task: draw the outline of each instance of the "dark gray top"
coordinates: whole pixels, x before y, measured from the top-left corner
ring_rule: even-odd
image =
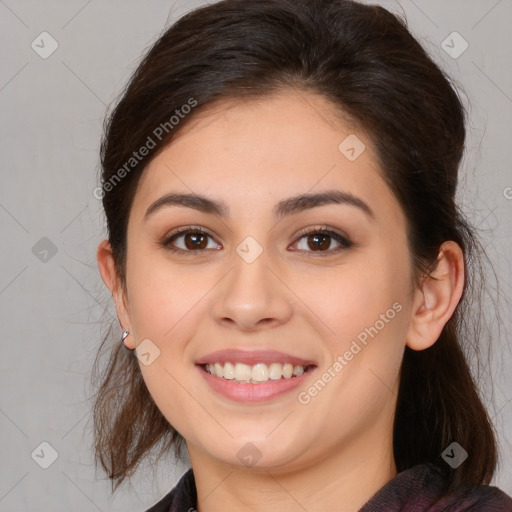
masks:
[[[401,472],[386,484],[361,508],[359,512],[456,512],[460,511],[483,512],[512,512],[512,499],[496,487],[487,485],[459,488],[446,494],[444,490],[446,486],[441,469],[431,464],[421,464]],[[170,492],[145,512],[195,512],[197,505],[197,493],[192,469],[189,469]]]

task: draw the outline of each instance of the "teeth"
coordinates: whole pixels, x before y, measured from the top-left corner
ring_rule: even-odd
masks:
[[[226,380],[227,379],[231,380],[235,378],[235,369],[234,365],[228,362],[224,364],[223,372],[223,376]],[[217,365],[218,363],[220,367],[220,365],[218,362]]]
[[[219,377],[223,377],[224,375],[224,370],[223,365],[219,364],[221,363],[216,363],[214,364],[215,374]]]
[[[267,365],[260,363],[261,364],[257,364],[252,367],[252,380],[256,381],[261,382],[269,380],[269,370],[267,366]]]
[[[303,374],[304,372],[304,367],[300,366],[295,366],[293,369],[293,375],[295,376],[299,376]]]
[[[282,375],[282,365],[279,363],[272,363],[269,368],[269,378],[273,380],[281,379]]]
[[[282,378],[289,378],[300,376],[306,371],[303,366],[298,365],[294,366],[290,363],[280,364],[282,363],[273,363],[268,366],[262,362],[251,366],[241,363],[229,363],[231,362],[221,363],[218,362],[214,364],[206,364],[205,367],[208,372],[214,376],[236,381],[241,382],[250,382],[252,383],[265,382],[269,380],[278,380]]]
[[[235,380],[240,381],[247,381],[251,380],[252,376],[251,367],[247,365],[239,363],[236,363],[235,366],[235,377],[234,375]],[[217,376],[219,377],[223,376],[216,373]]]

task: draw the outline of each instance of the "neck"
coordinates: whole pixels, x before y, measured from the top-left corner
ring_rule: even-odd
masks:
[[[366,436],[322,458],[299,468],[292,463],[285,468],[248,468],[226,464],[212,458],[196,447],[187,444],[196,482],[198,512],[219,512],[227,510],[237,510],[243,512],[259,511],[263,509],[267,512],[288,512],[302,510],[312,512],[318,510],[337,510],[341,512],[356,512],[382,487],[397,474],[392,448],[392,442],[383,443],[381,438],[372,444]]]

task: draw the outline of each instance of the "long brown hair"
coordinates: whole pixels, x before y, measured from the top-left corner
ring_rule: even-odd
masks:
[[[436,259],[440,245],[449,239],[458,243],[464,251],[467,273],[463,298],[434,346],[419,352],[405,349],[394,427],[394,455],[398,472],[426,461],[442,467],[449,485],[489,483],[495,470],[497,454],[493,429],[474,382],[464,352],[465,347],[478,344],[478,332],[468,330],[470,297],[481,292],[472,279],[478,275],[478,241],[455,201],[458,173],[464,147],[466,113],[452,82],[434,62],[408,30],[405,21],[382,7],[345,0],[225,0],[191,11],[166,30],[143,58],[106,122],[101,151],[103,205],[118,275],[125,284],[126,239],[128,216],[140,176],[148,162],[200,111],[214,101],[236,97],[263,97],[278,89],[289,87],[322,95],[333,103],[333,108],[350,116],[369,134],[376,149],[385,178],[400,204],[408,220],[408,239],[417,275],[428,273]],[[111,330],[107,332],[93,366],[100,384],[94,399],[95,456],[116,488],[156,446],[160,444],[159,458],[173,447],[178,457],[183,440],[155,405],[143,381],[137,359],[115,339],[113,345],[107,345]],[[471,454],[457,469],[451,469],[441,458],[441,454],[454,440]],[[150,137],[153,146],[148,155],[134,162],[132,153],[148,143]],[[99,361],[104,352],[111,355],[107,364],[100,369]],[[184,105],[197,105],[192,111]]]

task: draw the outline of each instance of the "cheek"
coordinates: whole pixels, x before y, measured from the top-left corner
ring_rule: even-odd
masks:
[[[204,302],[209,298],[205,294],[208,288],[204,273],[194,271],[189,268],[185,270],[171,264],[164,258],[142,253],[133,255],[129,265],[127,261],[127,282],[131,296],[130,301],[130,314],[137,344],[149,339],[156,346],[155,353],[159,354],[150,365],[139,364],[142,376],[150,393],[158,407],[176,430],[187,433],[190,427],[188,418],[201,414],[200,406],[190,399],[190,390],[188,385],[194,370],[187,352],[187,344],[197,330],[197,326],[204,315]],[[188,414],[183,416],[184,404],[188,404],[187,408]]]
[[[340,266],[319,279],[310,276],[306,279],[302,278],[293,286],[300,297],[306,297],[305,301],[328,329],[326,339],[334,343],[337,349],[355,338],[377,322],[377,327],[381,327],[385,323],[386,331],[390,331],[389,326],[395,323],[393,331],[400,330],[404,324],[394,320],[401,316],[397,314],[398,305],[393,310],[393,304],[400,303],[403,312],[409,284],[408,275],[405,271],[395,271],[402,263],[393,264],[387,259],[374,254],[372,258],[364,258],[353,264]]]
[[[318,377],[325,385],[317,380],[310,388],[304,390],[301,403],[311,403],[304,409],[320,418],[328,416],[348,431],[376,421],[385,407],[391,416],[393,408],[392,404],[397,388],[407,326],[406,290],[408,282],[404,273],[399,279],[383,269],[381,264],[368,262],[360,267],[353,266],[346,272],[341,269],[329,282],[328,290],[324,295],[315,286],[309,291],[308,301],[314,305],[322,319],[335,334],[330,333],[325,346],[330,353]]]
[[[342,266],[323,282],[323,288],[310,286],[307,291],[308,301],[331,331],[326,339],[326,347],[330,353],[324,371],[330,369],[336,375],[323,403],[327,408],[339,403],[339,397],[343,395],[343,402],[358,416],[364,417],[380,407],[392,396],[390,392],[396,386],[408,328],[409,294],[410,279],[407,251],[393,251],[384,245],[367,256],[357,259],[357,263]],[[345,415],[347,408],[335,406],[336,414]],[[331,367],[338,360],[337,368]]]
[[[194,315],[196,309],[200,309],[200,299],[205,293],[206,283],[203,273],[196,272],[191,268],[180,267],[172,264],[163,257],[142,252],[138,254],[133,254],[131,260],[127,262],[127,281],[130,298],[130,315],[139,339],[148,338],[153,339],[158,344],[173,336],[179,325],[179,333],[183,332],[183,320]]]

